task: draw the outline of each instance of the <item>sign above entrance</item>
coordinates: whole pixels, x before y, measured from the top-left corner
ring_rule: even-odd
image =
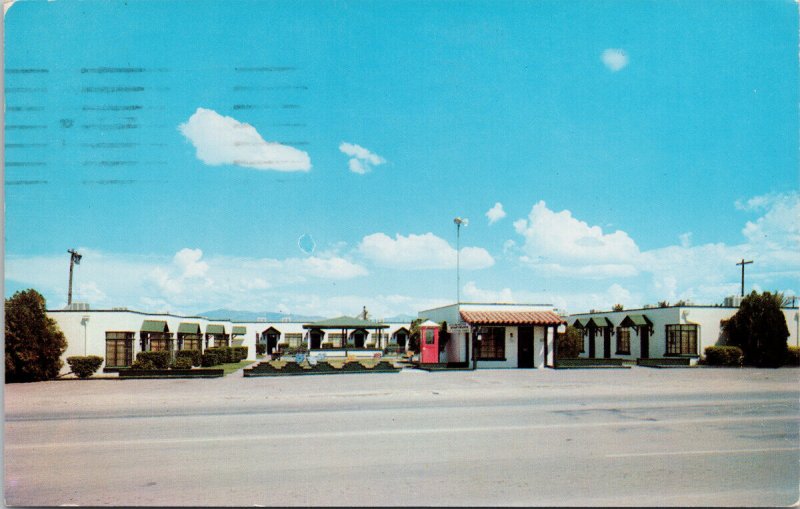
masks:
[[[450,333],[457,332],[469,332],[470,327],[467,323],[463,322],[459,322],[459,323],[448,324],[448,332],[452,332]]]

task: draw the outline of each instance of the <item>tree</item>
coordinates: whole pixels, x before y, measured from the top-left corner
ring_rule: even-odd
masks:
[[[418,318],[411,322],[409,330],[409,339],[408,350],[414,352],[419,352],[420,338],[420,334],[419,325],[425,321],[424,319]]]
[[[63,365],[60,357],[66,348],[67,343],[64,335],[54,320],[46,315],[46,303],[44,297],[32,288],[27,290],[16,292],[11,298],[5,300],[5,366],[7,383],[40,381],[55,378]]]
[[[440,325],[439,338],[439,351],[441,352],[445,350],[446,346],[450,339],[451,335],[447,330],[448,326],[447,321],[442,321]]]
[[[779,293],[764,292],[760,295],[754,291],[743,299],[738,311],[724,326],[724,330],[727,335],[729,345],[740,347],[744,353],[744,363],[750,365],[761,367],[780,367],[785,361],[788,353],[787,340],[789,332],[781,306],[784,297]]]
[[[616,312],[623,311],[624,308],[622,304],[614,304],[612,307],[612,311]]]
[[[557,344],[556,351],[558,359],[564,359],[577,358],[583,349],[583,331],[571,326],[567,326],[565,333],[557,335]]]

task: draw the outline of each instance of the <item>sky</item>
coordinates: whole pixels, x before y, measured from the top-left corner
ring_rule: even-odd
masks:
[[[680,301],[715,305],[740,291],[740,260],[747,259],[746,290],[800,291],[800,173],[798,162],[798,12],[793,1],[302,1],[17,1],[5,12],[5,295],[35,287],[55,310],[66,305],[70,247],[84,255],[74,274],[73,298],[99,310],[120,307],[153,312],[196,313],[219,308],[324,316],[355,315],[365,306],[375,318],[407,314],[457,301],[547,303],[569,312]],[[469,219],[457,230],[455,217]]]

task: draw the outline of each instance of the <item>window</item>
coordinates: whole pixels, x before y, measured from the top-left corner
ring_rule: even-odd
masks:
[[[505,360],[505,327],[480,327],[475,332],[477,341],[476,342],[477,347],[476,351],[478,360]]]
[[[426,329],[425,343],[429,345],[435,344],[434,343],[435,338],[435,334],[434,330],[430,329]]]
[[[680,325],[666,325],[666,332],[667,342],[666,355],[697,355],[697,330],[698,326],[696,324]]]
[[[300,347],[302,342],[302,333],[286,333],[285,338],[290,348],[291,347]]]
[[[228,335],[217,335],[214,339],[214,346],[217,347],[224,347],[228,346]]]
[[[170,340],[165,338],[150,338],[150,351],[166,351],[170,349],[169,346]]]
[[[132,365],[134,332],[106,332],[106,367],[125,367]]]
[[[616,337],[617,335],[617,354],[630,354],[630,329],[627,327],[618,327]]]
[[[184,334],[181,339],[182,339],[182,343],[181,348],[184,350],[201,350],[201,335],[197,334]]]

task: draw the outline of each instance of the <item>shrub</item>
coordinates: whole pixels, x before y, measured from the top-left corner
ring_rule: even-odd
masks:
[[[191,359],[191,365],[197,367],[201,366],[202,358],[202,352],[199,350],[181,350],[176,352],[176,358],[187,358]]]
[[[788,347],[787,358],[785,365],[792,366],[800,366],[800,347]]]
[[[234,362],[239,362],[247,358],[248,354],[248,347],[246,346],[234,346],[236,347],[231,347],[235,354],[237,360]]]
[[[705,363],[712,366],[741,366],[743,362],[743,352],[739,347],[733,346],[710,346],[705,348]]]
[[[176,357],[171,367],[173,369],[192,369],[192,357],[182,356],[180,357]]]
[[[137,355],[137,359],[131,364],[131,369],[146,370],[151,370],[156,369],[154,364],[152,360],[148,358],[139,359]]]
[[[102,357],[91,355],[93,356],[71,356],[67,358],[67,362],[75,375],[83,379],[88,378],[96,372],[103,363],[103,359]]]
[[[565,333],[557,335],[556,356],[559,359],[563,359],[578,358],[583,346],[584,338],[581,330],[571,326],[567,326]]]
[[[63,365],[61,357],[67,346],[67,342],[63,333],[54,320],[46,315],[46,303],[44,297],[33,289],[17,292],[9,299],[5,299],[5,372],[6,382],[31,382],[55,378]]]
[[[153,365],[155,367],[150,369],[166,369],[169,367],[171,360],[171,353],[168,351],[144,351],[138,353],[136,359],[144,361],[149,360]]]
[[[201,365],[204,367],[209,367],[216,366],[221,364],[220,358],[217,352],[209,351],[213,349],[208,349],[202,354]]]
[[[740,347],[744,354],[744,362],[749,365],[761,367],[777,367],[783,364],[787,357],[787,340],[789,333],[785,318],[781,308],[783,301],[783,296],[778,293],[765,292],[760,294],[754,291],[743,299],[738,311],[724,326],[724,330],[728,337],[728,344]]]
[[[267,345],[263,343],[257,343],[256,346],[256,354],[259,355],[265,355],[266,353],[266,349]]]

